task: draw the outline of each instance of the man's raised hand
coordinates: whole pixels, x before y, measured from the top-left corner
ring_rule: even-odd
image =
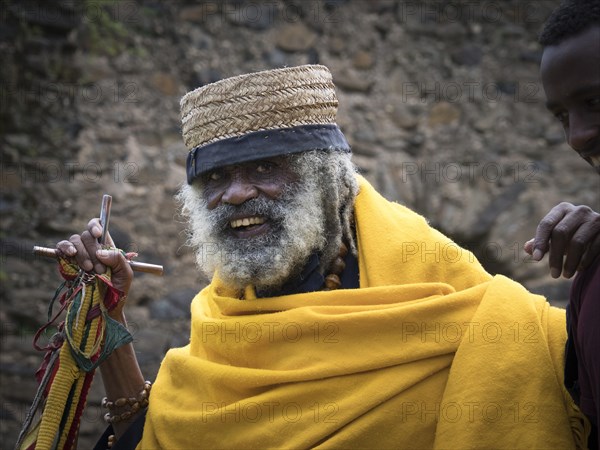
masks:
[[[98,218],[88,221],[87,229],[80,234],[74,234],[67,240],[60,241],[55,247],[66,256],[74,258],[80,268],[86,271],[94,271],[97,273],[104,273],[107,266],[111,268],[112,280],[113,286],[121,291],[126,295],[129,290],[133,277],[133,271],[124,255],[118,250],[109,250],[103,249],[98,240],[102,234],[102,228]],[[106,240],[106,244],[111,247],[115,246],[109,234],[107,233]]]

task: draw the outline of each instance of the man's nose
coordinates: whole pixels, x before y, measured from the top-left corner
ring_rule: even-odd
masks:
[[[571,148],[577,151],[584,151],[591,143],[593,141],[600,138],[600,123],[596,123],[586,120],[585,115],[573,114],[569,118],[569,126],[567,140]]]
[[[245,201],[258,197],[258,191],[255,185],[247,180],[246,178],[240,175],[237,175],[232,177],[221,198],[221,201],[228,204],[237,205],[244,203]]]

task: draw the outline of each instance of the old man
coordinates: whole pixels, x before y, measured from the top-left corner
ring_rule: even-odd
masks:
[[[119,348],[100,366],[108,400],[113,448],[514,448],[582,448],[589,426],[563,386],[565,314],[509,279],[488,274],[472,255],[429,226],[425,219],[401,205],[384,200],[354,169],[348,144],[335,121],[337,101],[331,75],[326,66],[310,65],[255,73],[222,80],[188,93],[182,100],[183,137],[188,148],[187,183],[178,196],[189,222],[190,241],[195,247],[198,265],[213,281],[193,299],[190,344],[167,352],[151,392],[138,367],[132,343]],[[126,297],[133,275],[121,253],[98,249],[99,223],[93,219],[85,232],[59,244],[59,248],[86,270],[112,268],[113,283]],[[129,399],[150,397],[148,408],[130,412]],[[110,314],[126,325],[122,301]]]

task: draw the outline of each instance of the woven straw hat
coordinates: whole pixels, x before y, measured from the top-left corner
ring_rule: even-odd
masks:
[[[338,103],[330,71],[323,65],[306,65],[265,71],[237,76],[206,85],[187,93],[181,100],[182,131],[184,142],[190,151],[188,158],[188,183],[192,181],[196,176],[222,166],[312,149],[330,149],[349,151],[349,146],[335,122]]]

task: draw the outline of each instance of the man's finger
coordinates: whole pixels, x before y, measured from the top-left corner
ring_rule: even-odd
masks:
[[[566,278],[571,278],[578,268],[589,244],[593,231],[593,225],[589,223],[585,223],[570,237],[566,251],[566,256],[563,268],[563,276]]]
[[[563,202],[552,208],[548,214],[542,219],[537,228],[534,240],[534,245],[533,258],[537,261],[541,260],[544,255],[550,250],[550,239],[555,228],[574,206],[569,203]]]
[[[88,232],[97,239],[101,239],[103,229],[100,223],[100,218],[94,218],[89,221],[87,226]],[[104,244],[113,247],[115,246],[109,232],[108,234],[107,232],[105,240],[106,240]]]
[[[102,233],[102,227],[98,218],[93,218],[88,222],[87,229],[90,234],[95,238],[98,239],[101,237]]]
[[[550,260],[552,277],[559,278],[561,271],[566,278],[570,278],[575,272],[590,240],[594,234],[594,224],[588,220],[588,214],[585,208],[580,207],[576,207],[562,219],[560,223],[553,229],[550,245]],[[564,266],[559,266],[563,259],[565,255]]]
[[[81,235],[81,240],[86,248],[88,254],[93,265],[93,268],[96,273],[105,273],[105,266],[97,259],[96,255],[96,251],[100,248],[99,244],[97,240],[90,232],[84,231]]]
[[[126,293],[129,289],[133,276],[133,270],[122,253],[116,249],[103,249],[97,251],[96,255],[104,264],[112,269],[112,281],[115,288],[119,289]]]
[[[129,265],[124,257],[121,252],[117,249],[99,249],[96,253],[96,255],[104,264],[112,269],[123,269],[124,267]]]
[[[77,251],[75,247],[71,242],[67,240],[63,240],[56,244],[56,248],[64,255],[69,256],[67,257],[72,257],[76,255]]]
[[[91,271],[94,266],[84,244],[83,243],[80,235],[72,235],[69,240],[76,249],[75,259],[80,268],[86,271]]]

